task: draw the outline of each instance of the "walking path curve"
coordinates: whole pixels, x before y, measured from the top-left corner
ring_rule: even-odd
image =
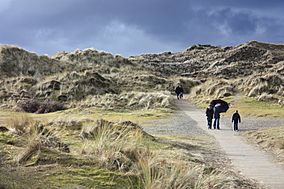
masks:
[[[233,166],[243,175],[249,178],[255,179],[257,181],[261,184],[268,188],[275,189],[284,189],[284,168],[277,164],[273,162],[273,157],[266,153],[259,150],[255,147],[249,144],[236,132],[232,131],[230,127],[225,127],[221,125],[221,130],[208,130],[207,127],[206,119],[204,118],[205,114],[203,111],[199,110],[194,106],[185,101],[181,100],[176,102],[177,107],[197,123],[198,127],[199,127],[209,134],[214,136],[219,144],[226,154],[231,161]]]

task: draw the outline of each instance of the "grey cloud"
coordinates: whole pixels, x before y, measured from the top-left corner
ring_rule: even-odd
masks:
[[[279,7],[284,4],[281,0],[259,1],[254,0],[246,1],[220,0],[216,1],[208,0],[201,1],[181,0],[174,1],[170,0],[98,0],[25,0],[21,1],[11,0],[0,0],[7,3],[0,5],[0,43],[13,43],[41,53],[47,53],[52,54],[59,50],[72,50],[78,48],[86,48],[92,46],[99,49],[127,55],[168,50],[180,50],[196,43],[209,43],[217,45],[230,45],[254,39],[282,43],[283,39],[283,13],[277,15]]]
[[[232,35],[252,35],[256,33],[258,22],[259,24],[259,19],[255,16],[248,12],[240,11],[233,11],[232,9],[226,8],[228,9],[223,9],[216,11],[212,14],[211,13],[212,18],[216,24],[217,25],[222,25],[226,27]]]

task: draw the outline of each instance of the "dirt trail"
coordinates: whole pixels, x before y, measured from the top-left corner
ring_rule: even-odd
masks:
[[[255,179],[257,181],[261,184],[268,188],[275,189],[284,189],[284,168],[280,165],[273,162],[273,157],[266,153],[259,150],[255,147],[247,143],[237,132],[233,132],[230,127],[221,126],[221,130],[208,130],[206,126],[206,121],[204,113],[200,110],[185,101],[177,101],[176,104],[179,109],[196,122],[199,127],[211,135],[215,137],[217,141],[228,157],[231,161],[233,166],[243,175],[249,178]]]

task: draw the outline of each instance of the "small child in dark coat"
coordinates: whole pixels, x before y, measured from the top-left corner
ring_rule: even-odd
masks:
[[[233,127],[234,131],[239,131],[238,124],[239,123],[241,123],[241,118],[238,112],[238,110],[236,110],[236,111],[232,116],[232,121],[233,125],[234,129]]]

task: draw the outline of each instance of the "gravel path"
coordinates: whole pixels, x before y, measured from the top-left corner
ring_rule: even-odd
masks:
[[[234,168],[247,178],[253,179],[268,188],[277,189],[284,189],[284,168],[274,162],[274,158],[270,155],[249,144],[240,136],[238,132],[233,132],[231,129],[231,123],[230,118],[224,117],[221,118],[221,130],[208,130],[206,126],[206,119],[204,111],[198,109],[185,101],[176,101],[176,105],[180,110],[173,117],[160,121],[152,122],[148,124],[144,125],[144,129],[151,134],[166,135],[180,135],[184,136],[197,135],[210,135],[214,137],[226,154],[226,155],[231,161]],[[284,119],[254,118],[243,118],[243,122],[240,126],[240,131],[284,125]]]
[[[193,136],[208,135],[208,133],[204,131],[204,130],[197,126],[197,122],[187,115],[182,111],[177,111],[175,114],[166,119],[147,122],[142,125],[144,130],[149,133],[153,135],[164,135],[183,136]]]
[[[197,122],[194,120],[183,111],[178,111],[173,115],[166,119],[147,122],[143,124],[144,130],[149,133],[153,135],[177,135],[186,136],[205,135],[209,134],[201,128],[197,126]],[[242,123],[239,124],[240,131],[245,131],[263,128],[282,126],[284,126],[284,118],[276,118],[270,119],[272,118],[256,117],[254,118],[250,117],[246,118],[242,117]],[[222,116],[220,125],[221,129],[230,129],[231,125],[231,118]],[[187,109],[193,111],[197,108],[193,106],[188,106]],[[202,117],[206,120],[205,114],[205,109]],[[207,128],[206,123],[203,128]],[[180,103],[177,100],[176,103]]]

